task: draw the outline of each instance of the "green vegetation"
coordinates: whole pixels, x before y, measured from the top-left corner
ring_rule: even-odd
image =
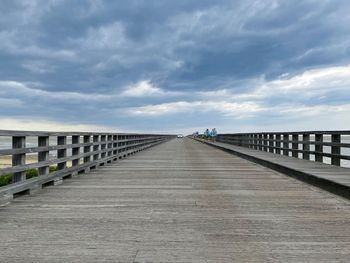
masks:
[[[10,173],[11,174],[7,174],[0,176],[0,187],[5,186],[12,183],[12,174]],[[36,177],[39,175],[37,169],[30,169],[26,171],[26,179],[28,179]],[[49,172],[51,173],[57,171],[57,166],[50,166],[49,168]]]
[[[10,184],[12,181],[12,174],[7,174],[0,176],[0,187]]]
[[[57,171],[58,171],[58,170],[57,166],[50,166],[49,169],[50,174],[51,173]]]
[[[38,170],[36,169],[30,169],[26,171],[26,179],[31,179],[29,178],[37,177],[38,175]]]

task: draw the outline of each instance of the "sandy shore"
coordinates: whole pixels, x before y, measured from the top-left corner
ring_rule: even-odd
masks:
[[[13,166],[12,165],[12,156],[0,156],[0,169]],[[26,164],[35,163],[39,162],[38,161],[38,159],[37,155],[26,155]],[[69,167],[71,166],[71,162],[67,162],[67,166]],[[53,156],[50,156],[50,159],[54,159],[57,157]]]
[[[12,156],[0,156],[0,168],[11,167],[12,165]],[[36,163],[38,158],[37,155],[27,155],[26,158],[26,162],[27,164],[32,163]]]

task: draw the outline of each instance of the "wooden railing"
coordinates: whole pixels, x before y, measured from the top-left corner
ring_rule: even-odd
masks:
[[[297,158],[330,164],[338,166],[350,167],[349,163],[350,157],[350,131],[309,131],[305,132],[275,132],[253,133],[225,134],[219,134],[216,141],[244,147]]]
[[[65,132],[38,132],[16,131],[0,131],[0,158],[4,163],[4,160],[11,160],[11,163],[6,167],[1,167],[0,172],[0,179],[2,179],[2,187],[0,187],[0,199],[10,199],[17,195],[29,193],[48,185],[52,185],[61,183],[63,179],[71,177],[79,173],[84,173],[103,165],[117,160],[173,138],[175,136],[169,135],[141,134],[87,133],[77,132],[73,133]],[[4,186],[4,179],[8,178],[8,184]]]

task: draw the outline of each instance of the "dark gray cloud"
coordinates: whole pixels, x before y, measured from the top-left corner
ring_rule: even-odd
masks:
[[[178,105],[187,109],[187,104],[170,104],[183,101],[188,102],[202,100],[199,92],[229,90],[231,95],[250,93],[265,83],[269,84],[287,74],[289,78],[300,75],[313,69],[339,67],[349,64],[350,58],[350,3],[345,0],[306,1],[258,0],[217,1],[205,0],[163,1],[153,0],[107,1],[99,0],[93,1],[3,0],[0,9],[0,78],[4,90],[9,80],[33,89],[51,92],[38,95],[41,101],[25,110],[28,116],[42,117],[43,108],[50,107],[45,117],[59,121],[69,120],[97,124],[121,126],[133,129],[148,129],[149,120],[141,121],[142,117],[134,115],[137,125],[130,125],[130,117],[123,117],[115,112],[127,113],[138,107],[157,105],[174,108]],[[137,97],[118,97],[126,88],[148,80],[153,87],[161,89],[163,95]],[[199,110],[188,113],[187,118],[182,121],[182,126],[194,125],[200,127],[206,123],[194,116],[226,121],[228,117],[219,114],[227,113],[214,107],[210,115]],[[2,96],[6,99],[19,98],[25,105],[14,109],[3,106],[1,115],[20,116],[32,97],[15,90],[11,93],[7,87]],[[312,98],[294,102],[306,105],[346,103],[343,93],[335,93],[315,102]],[[115,100],[79,99],[73,103],[59,99],[55,101],[53,93],[60,97],[63,91],[65,97],[88,94],[111,95]],[[281,95],[254,101],[262,108],[281,103],[285,104],[287,99]],[[169,129],[181,120],[181,113],[165,121],[156,116],[148,116]],[[180,93],[176,95],[165,95],[168,91]],[[213,107],[213,104],[203,103],[204,107]],[[113,118],[109,119],[111,113],[115,114]],[[96,119],[91,122],[91,115]],[[202,104],[194,104],[200,108]]]

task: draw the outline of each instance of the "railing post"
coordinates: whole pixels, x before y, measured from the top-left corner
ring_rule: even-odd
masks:
[[[274,153],[274,134],[269,134],[269,151],[270,153]]]
[[[263,147],[264,151],[266,151],[267,153],[268,149],[268,134],[264,134],[263,137],[264,137],[264,141],[263,145],[264,143],[264,149]]]
[[[250,142],[250,148],[253,149],[254,149],[254,134],[249,134],[250,139],[249,144]]]
[[[298,153],[299,145],[298,140],[299,142],[299,134],[293,134],[292,137],[292,156],[296,158],[298,158]]]
[[[119,158],[123,158],[124,157],[125,145],[125,135],[121,135],[120,138],[121,142],[122,141],[119,146],[119,151],[120,155]]]
[[[108,157],[111,157],[113,153],[112,147],[113,149],[112,135],[108,135],[107,139],[108,141],[107,147],[108,149],[108,154],[107,152]]]
[[[310,160],[310,152],[309,154],[310,148],[310,135],[308,134],[303,134],[303,159],[308,160]]]
[[[49,136],[39,136],[38,139],[38,147],[48,147],[49,145]],[[41,162],[49,160],[49,151],[40,151],[42,152],[38,152],[38,162]],[[39,176],[49,174],[49,165],[41,167],[38,168],[38,172]]]
[[[333,165],[340,166],[341,161],[339,157],[333,155],[339,155],[341,154],[341,150],[340,146],[336,145],[332,145],[331,148],[332,157],[331,158],[331,164]],[[331,137],[332,144],[337,144],[341,143],[341,135],[339,134],[332,134]]]
[[[285,133],[283,135],[283,155],[285,156],[289,156],[289,134]]]
[[[100,145],[98,144],[99,140],[99,135],[94,135],[93,138],[93,144],[94,142],[93,150],[94,152],[99,151],[99,149]],[[95,153],[93,156],[93,160],[95,161],[99,159],[99,153]]]
[[[117,160],[118,158],[118,137],[117,135],[113,135],[113,152],[114,160]]]
[[[106,156],[106,135],[101,135],[101,145],[100,143],[101,147],[101,152],[102,150],[101,155],[101,159],[105,158]]]
[[[84,133],[54,132],[30,131],[32,132],[18,131],[12,131],[0,130],[0,137],[5,139],[4,145],[0,150],[0,155],[4,156],[7,161],[7,156],[11,158],[12,166],[0,168],[1,184],[1,191],[0,202],[7,200],[22,194],[31,194],[39,188],[62,183],[64,178],[69,178],[77,174],[97,167],[117,159],[121,155],[133,154],[144,149],[168,140],[174,136],[149,134],[145,135],[125,134],[121,135],[114,133],[105,134],[97,133]],[[245,134],[244,141],[242,141],[242,137],[236,136],[244,146],[248,146],[252,149],[255,138],[253,134]],[[25,164],[30,154],[35,154],[36,158],[33,163]],[[28,144],[28,140],[32,138],[37,140],[37,144],[32,146]],[[55,138],[58,142],[51,145],[51,140]],[[223,139],[230,139],[230,135],[226,135]],[[101,162],[101,152],[104,157]],[[28,180],[29,177],[36,177]],[[11,145],[7,145],[9,140]],[[37,173],[31,173],[32,170]]]
[[[66,146],[67,144],[67,137],[65,136],[58,136],[57,139],[57,145],[61,146],[64,145]],[[58,149],[57,152],[57,157],[59,158],[63,158],[67,157],[67,149],[66,147],[63,149]],[[58,170],[62,170],[66,168],[67,166],[67,162],[61,162],[57,164],[57,168]]]
[[[118,151],[118,159],[122,158],[121,157],[121,153],[120,155],[121,151],[122,142],[119,141],[122,140],[122,136],[121,135],[117,135],[117,139],[118,143],[117,141],[118,148],[117,153]]]
[[[12,139],[12,148],[14,149],[25,148],[26,146],[26,137],[24,136],[13,136]],[[20,153],[22,154],[13,154],[12,157],[12,166],[24,165],[26,161],[26,157],[25,153]],[[24,171],[20,172],[17,172],[13,173],[12,181],[15,183],[26,180],[26,172]]]
[[[80,151],[80,146],[76,147],[73,147],[72,150],[72,156],[74,156],[79,155]],[[72,137],[72,144],[79,144],[80,142],[80,136],[76,135],[75,135],[73,136]],[[73,158],[72,163],[73,168],[74,166],[78,166],[79,164],[79,160],[80,162],[79,157],[78,159],[74,159]]]
[[[229,144],[238,145],[236,142],[236,135],[227,135],[226,138],[227,136],[227,140]]]
[[[127,142],[126,155],[129,155],[129,153],[131,145],[132,142],[130,140],[132,136],[131,135],[127,135]]]
[[[263,149],[263,134],[259,134],[258,137],[259,135],[259,144],[258,148],[261,152]]]
[[[257,150],[258,148],[258,134],[254,134],[254,149]]]
[[[281,152],[281,148],[280,150],[281,144],[281,134],[276,134],[276,139],[275,144],[276,150],[276,154],[279,154],[280,156]]]
[[[82,138],[84,139],[84,143],[90,143],[90,139],[91,137],[90,135],[86,135]],[[89,153],[91,151],[91,147],[90,145],[88,146],[84,146],[84,153]],[[89,156],[85,156],[84,159],[84,163],[87,163],[91,161],[91,155],[87,155]]]
[[[316,141],[315,148],[315,161],[318,162],[323,162],[323,134],[315,134],[315,143]]]

